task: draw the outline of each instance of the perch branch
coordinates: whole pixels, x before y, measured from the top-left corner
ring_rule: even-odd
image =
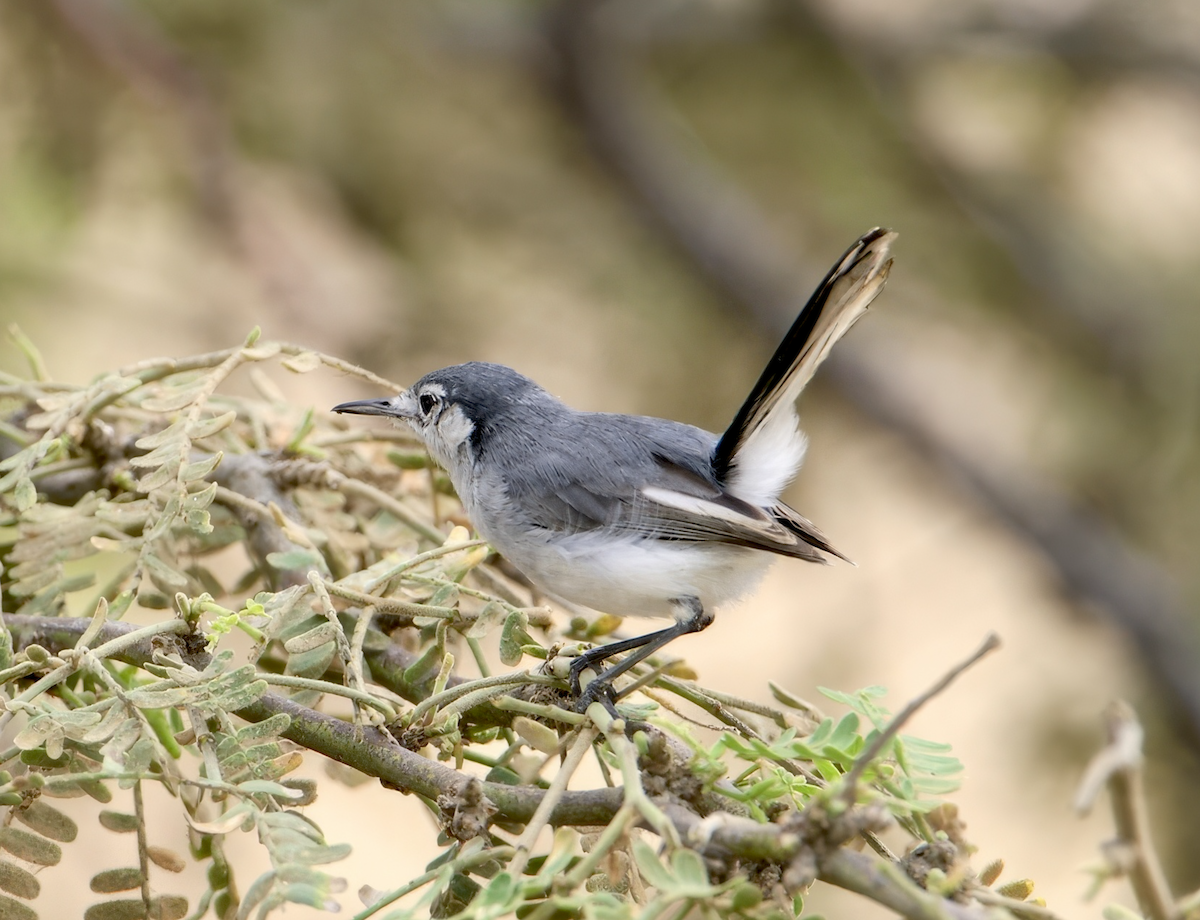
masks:
[[[291,718],[284,736],[303,747],[337,760],[399,789],[433,800],[461,789],[473,777],[396,745],[393,739],[379,728],[356,726],[269,692],[256,701],[235,714],[254,723],[283,712]],[[924,891],[903,873],[870,856],[835,847],[821,858],[819,877],[829,883],[859,893],[913,920],[982,920],[983,913]],[[703,818],[678,802],[652,806],[655,813],[668,819],[671,831],[703,851],[750,860],[790,861],[803,845],[799,836],[780,824],[763,824],[731,814]],[[545,818],[550,826],[608,826],[621,813],[631,822],[634,811],[623,786],[563,791]],[[72,648],[91,623],[90,618],[12,616],[4,619],[18,651],[35,641],[53,653]],[[481,782],[482,794],[510,821],[524,823],[531,821],[547,797],[547,790],[533,785],[512,786],[493,782]],[[109,622],[100,631],[98,649],[118,649],[115,659],[140,667],[151,661],[155,648],[150,635],[130,638],[136,627],[120,622]],[[207,655],[184,655],[193,666],[205,667]]]

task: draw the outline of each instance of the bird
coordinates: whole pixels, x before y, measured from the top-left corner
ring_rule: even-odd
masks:
[[[860,237],[834,265],[804,305],[726,430],[720,435],[680,422],[658,418],[572,409],[524,375],[504,365],[475,361],[434,370],[395,396],[340,403],[332,412],[385,417],[410,426],[451,480],[472,525],[482,538],[549,596],[613,615],[672,618],[671,626],[590,649],[573,658],[567,675],[579,711],[598,700],[615,713],[615,679],[680,636],[706,629],[720,606],[753,590],[776,555],[824,564],[835,558],[849,561],[814,524],[779,499],[804,460],[806,444],[794,403],[832,347],[865,312],[887,280],[894,232],[877,227]],[[584,686],[581,679],[589,669],[595,676]],[[606,669],[601,664],[625,653]]]

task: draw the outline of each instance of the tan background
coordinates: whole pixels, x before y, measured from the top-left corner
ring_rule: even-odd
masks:
[[[534,5],[147,3],[87,6],[63,1],[31,9],[0,6],[0,314],[35,338],[54,376],[71,382],[155,354],[185,354],[234,344],[251,328],[355,359],[403,383],[445,363],[484,358],[513,365],[578,407],[665,415],[720,429],[753,381],[774,342],[714,294],[628,200],[548,92],[545,53]],[[900,230],[896,269],[882,300],[847,344],[973,451],[1041,471],[1161,561],[1187,601],[1196,597],[1195,271],[1200,224],[1200,108],[1188,74],[1200,47],[1187,4],[981,2],[897,4],[861,0],[848,4],[671,3],[649,18],[619,9],[643,64],[642,79],[669,123],[762,209],[807,287],[857,234],[878,223]],[[1110,824],[1104,811],[1080,821],[1069,810],[1075,782],[1101,737],[1100,712],[1116,695],[1133,699],[1147,723],[1155,826],[1178,892],[1200,886],[1195,757],[1125,635],[1099,611],[1065,599],[1053,565],[896,433],[880,428],[824,380],[801,405],[811,443],[808,463],[788,497],[858,562],[858,568],[777,563],[760,593],[678,647],[711,686],[765,700],[767,677],[810,699],[818,686],[886,685],[896,709],[995,629],[1005,646],[918,717],[913,733],[950,742],[968,767],[959,802],[982,863],[998,855],[1066,917],[1098,917],[1105,898],[1129,899],[1119,884],[1088,906],[1079,900]],[[433,827],[416,803],[370,784],[350,791],[330,782],[311,812],[332,841],[353,841],[346,910],[358,885],[396,886],[432,856]],[[320,408],[369,394],[345,380],[318,374],[280,382],[294,400]],[[45,916],[77,914],[76,866],[43,871]],[[1107,30],[1137,10],[1139,59],[1114,62]],[[1037,284],[997,226],[1034,248],[1060,272],[1054,283]],[[213,222],[198,171],[216,164],[235,214]],[[146,47],[193,71],[203,94],[180,96],[170,68],[138,69]],[[94,28],[134,25],[133,46],[107,45]],[[112,838],[97,834],[94,869],[112,864]],[[822,892],[811,908],[846,917],[846,903]],[[1090,57],[1054,44],[1070,35],[1088,36]],[[242,839],[245,885],[262,853]],[[159,842],[184,849],[182,828],[163,825]]]

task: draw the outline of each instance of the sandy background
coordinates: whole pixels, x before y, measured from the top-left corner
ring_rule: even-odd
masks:
[[[577,407],[670,416],[719,430],[731,416],[775,344],[767,332],[712,291],[612,180],[549,92],[537,18],[526,6],[344,4],[141,3],[112,9],[200,79],[202,104],[91,39],[75,2],[0,11],[0,310],[40,344],[53,375],[72,382],[151,355],[194,353],[239,342],[250,328],[354,359],[402,383],[443,364],[480,358],[510,363]],[[772,4],[670,4],[656,21],[627,16],[647,89],[673,124],[762,210],[782,245],[794,248],[800,292],[866,228],[880,223],[900,230],[895,272],[877,307],[846,344],[974,451],[1040,471],[1162,564],[1188,609],[1196,596],[1195,271],[1200,224],[1200,107],[1192,84],[1138,62],[1088,69],[1048,39],[1107,19],[1089,2],[966,4],[986,26],[935,2],[893,7],[859,0],[782,13]],[[1132,903],[1120,884],[1090,905],[1080,899],[1111,823],[1105,810],[1080,820],[1069,807],[1077,779],[1102,737],[1101,712],[1113,697],[1130,698],[1145,719],[1155,829],[1178,893],[1200,886],[1195,749],[1131,641],[1101,608],[1066,596],[1054,564],[903,436],[876,423],[828,379],[820,379],[801,403],[810,458],[787,498],[858,562],[858,568],[777,562],[760,592],[677,646],[710,686],[767,701],[767,677],[810,699],[819,687],[887,686],[896,709],[995,630],[1005,646],[919,715],[912,733],[950,742],[968,769],[958,801],[981,864],[1000,856],[1064,917],[1097,917],[1106,898]],[[310,813],[332,841],[352,841],[346,911],[359,884],[394,887],[430,859],[435,831],[418,803],[370,784],[352,789],[328,782]],[[96,829],[93,867],[70,864],[43,873],[45,917],[78,914],[77,874],[112,862],[113,841]],[[321,372],[279,382],[294,401],[319,408],[373,393]],[[1164,2],[1138,35],[1174,35],[1171,61],[1196,54],[1186,17]],[[997,212],[1059,272],[1060,285],[1031,283],[1023,248],[997,244]],[[233,214],[212,219],[201,174],[216,156]],[[831,917],[867,914],[820,889],[809,906]],[[245,838],[235,841],[246,885],[263,854]],[[184,850],[183,828],[163,821],[151,839]],[[0,367],[19,368],[19,354],[6,351]],[[197,879],[163,881],[194,893]],[[1056,298],[1094,311],[1058,310]],[[325,775],[315,756],[304,772]]]

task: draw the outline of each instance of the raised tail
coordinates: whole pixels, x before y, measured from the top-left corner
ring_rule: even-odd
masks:
[[[772,504],[796,473],[804,454],[804,437],[799,431],[794,402],[836,341],[854,324],[881,290],[890,269],[889,247],[897,234],[877,227],[860,238],[828,273],[799,314],[762,373],[759,380],[714,449],[712,460],[715,475],[729,492],[760,507]]]

